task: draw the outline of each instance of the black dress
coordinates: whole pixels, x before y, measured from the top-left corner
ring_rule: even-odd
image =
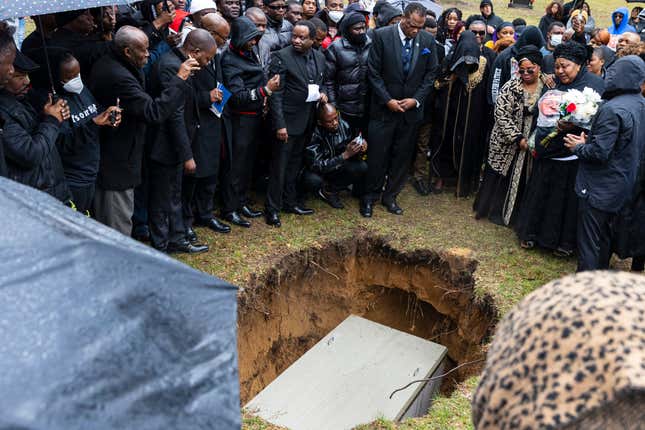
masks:
[[[537,116],[537,102],[542,92],[543,85],[540,79],[534,93],[529,93],[525,90],[520,78],[515,78],[505,84],[500,92],[495,109],[495,124],[491,135],[487,161],[481,185],[473,207],[476,219],[487,218],[495,224],[507,226],[513,224],[516,218],[525,188],[529,178],[533,159],[529,151],[521,151],[518,145],[523,138],[528,139],[535,127]]]
[[[543,141],[554,130],[538,127],[536,131],[535,146],[536,157],[532,174],[528,184],[520,210],[516,226],[519,239],[524,242],[531,242],[544,248],[562,251],[569,253],[574,251],[576,246],[577,213],[578,201],[575,189],[578,161],[564,145],[563,139],[566,133],[559,133],[545,146]],[[586,71],[586,67],[582,67],[580,72],[573,82],[567,85],[557,83],[556,89],[563,91],[574,89],[582,90],[586,87],[590,87],[601,95],[604,91],[604,83],[602,79]],[[579,134],[582,130],[567,131]]]
[[[492,64],[481,52],[481,48],[472,32],[464,31],[450,56],[446,58],[443,77],[456,76],[448,88],[445,113],[442,126],[442,138],[439,145],[434,150],[431,160],[433,171],[443,179],[455,179],[457,188],[457,197],[466,197],[477,190],[484,158],[487,150],[486,139],[491,126],[491,111],[487,98],[488,78]]]

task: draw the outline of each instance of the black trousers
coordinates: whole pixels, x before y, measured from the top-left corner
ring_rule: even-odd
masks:
[[[182,210],[185,229],[192,228],[194,224],[204,224],[213,218],[215,196],[217,187],[218,179],[216,175],[204,177],[198,177],[185,175],[183,179],[182,194]]]
[[[403,115],[397,114],[390,119],[386,120],[375,119],[370,121],[368,148],[367,152],[368,170],[366,178],[366,193],[362,199],[372,202],[378,200],[387,175],[387,183],[382,194],[382,202],[392,202],[402,190],[405,185],[415,149],[415,141],[417,124],[411,124],[405,121]]]
[[[289,136],[287,142],[277,141],[273,144],[268,187],[265,205],[267,211],[272,212],[278,212],[284,207],[292,207],[298,205],[297,186],[297,179],[301,168],[304,149],[308,134]]]
[[[614,214],[596,209],[589,204],[587,198],[579,198],[578,213],[577,241],[578,255],[578,272],[596,270],[604,270],[608,269],[611,255],[611,224],[615,216]]]
[[[185,239],[185,230],[182,211],[182,192],[183,164],[167,165],[148,160],[149,172],[149,186],[148,219],[150,231],[151,243],[156,249],[165,250],[169,242],[177,243]]]
[[[77,186],[69,184],[68,186],[70,191],[72,195],[72,201],[74,202],[77,211],[83,214],[87,214],[93,212],[93,203],[95,191],[95,184],[93,183],[83,186]]]
[[[356,157],[345,162],[342,168],[336,171],[323,175],[307,170],[304,171],[301,179],[304,190],[312,192],[317,192],[323,188],[327,191],[332,192],[337,192],[346,188],[352,184],[354,188],[354,193],[363,194],[358,190],[362,190],[365,176],[367,172],[368,167],[366,162]]]
[[[358,130],[362,133],[362,137],[369,142],[368,138],[369,128],[369,118],[367,115],[363,116],[354,116],[344,114],[346,115],[342,115],[342,119],[346,121],[351,128],[355,130]]]
[[[232,165],[230,171],[231,192],[223,197],[230,197],[230,201],[223,201],[223,213],[235,211],[248,204],[248,193],[250,189],[259,140],[261,136],[262,126],[262,116],[237,115],[232,117],[233,141]]]

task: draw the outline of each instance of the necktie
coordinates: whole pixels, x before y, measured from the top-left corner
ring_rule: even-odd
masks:
[[[306,67],[309,81],[312,83],[315,82],[316,78],[317,71],[317,67],[312,53],[311,52],[305,57],[306,61]]]
[[[410,65],[412,54],[411,38],[405,38],[402,53],[402,58],[403,72],[406,79],[410,69]]]

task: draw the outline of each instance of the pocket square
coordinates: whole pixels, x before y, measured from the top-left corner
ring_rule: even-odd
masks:
[[[430,49],[428,48],[424,48],[422,52],[421,51],[421,55],[430,55],[431,53]]]

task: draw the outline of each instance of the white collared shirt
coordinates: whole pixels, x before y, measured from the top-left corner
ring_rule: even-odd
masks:
[[[404,33],[402,30],[400,22],[397,25],[398,32],[401,42],[402,45],[405,45],[405,39],[408,38]],[[414,39],[410,39],[411,41]]]
[[[400,22],[397,25],[398,32],[401,42],[402,46],[406,45],[405,44],[405,41],[408,37],[403,33]],[[417,110],[420,106],[420,102],[419,101],[415,99]],[[409,38],[411,43],[411,46],[413,46],[412,43],[414,40],[414,38]]]

